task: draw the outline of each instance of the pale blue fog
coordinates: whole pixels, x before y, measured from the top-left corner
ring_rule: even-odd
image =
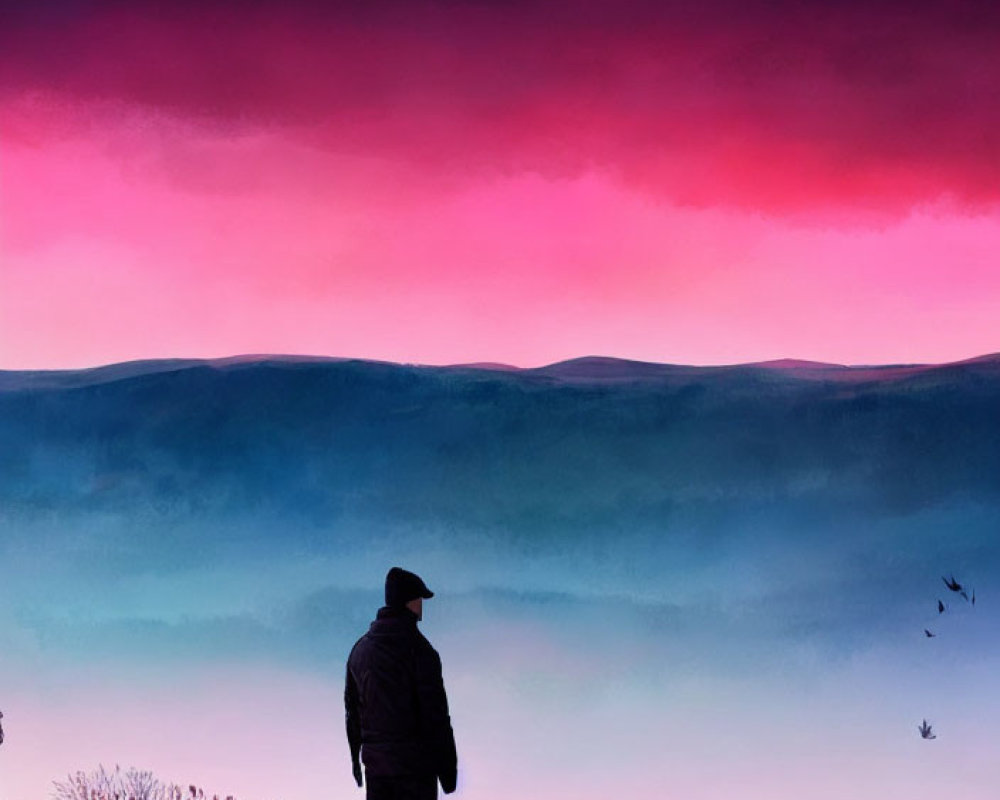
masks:
[[[40,799],[66,772],[120,762],[154,770],[165,779],[209,785],[247,800],[363,797],[351,780],[341,697],[345,656],[381,604],[384,573],[394,564],[418,571],[435,593],[420,625],[442,655],[459,753],[459,797],[610,798],[644,796],[837,799],[897,794],[930,799],[955,790],[966,800],[988,800],[1000,782],[993,728],[1000,706],[1000,359],[931,368],[846,369],[795,362],[698,369],[589,358],[537,370],[414,367],[363,361],[276,359],[146,362],[78,372],[0,373],[0,636],[0,703],[7,740],[0,749],[0,800]],[[975,607],[941,582],[952,574],[977,596]],[[938,738],[924,741],[916,728],[926,718]]]

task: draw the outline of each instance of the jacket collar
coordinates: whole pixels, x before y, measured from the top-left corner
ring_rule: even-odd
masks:
[[[377,610],[376,618],[371,624],[370,628],[371,632],[385,632],[402,629],[416,630],[418,618],[416,614],[404,607],[395,607],[385,606]]]
[[[404,607],[390,606],[384,606],[377,610],[376,619],[391,619],[396,618],[414,622],[414,624],[417,620],[417,615],[408,608]]]

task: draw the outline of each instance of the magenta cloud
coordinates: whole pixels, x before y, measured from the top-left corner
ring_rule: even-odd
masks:
[[[203,127],[233,130],[276,129],[328,150],[395,160],[436,175],[483,176],[530,170],[551,177],[576,177],[595,168],[665,200],[702,206],[727,205],[775,212],[851,205],[893,211],[945,197],[976,206],[994,203],[1000,190],[1000,108],[994,90],[1000,79],[1000,10],[989,4],[892,3],[556,2],[407,2],[383,3],[29,3],[8,11],[0,32],[0,89],[4,103],[33,94],[49,105],[106,103],[188,119]],[[29,140],[75,132],[48,119],[21,121],[21,134]]]

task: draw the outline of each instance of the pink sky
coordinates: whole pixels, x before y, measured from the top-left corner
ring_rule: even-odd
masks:
[[[696,11],[668,4],[398,3],[330,8],[301,1],[289,4],[179,4],[166,14],[140,4],[107,3],[83,10],[29,3],[9,14],[0,42],[0,369],[76,367],[140,358],[271,352],[347,356],[425,363],[497,361],[529,366],[591,354],[683,363],[727,363],[787,357],[854,363],[955,360],[1000,350],[996,321],[1000,313],[999,109],[993,96],[1000,65],[990,32],[998,29],[997,11],[888,3],[802,12],[715,1]]]
[[[712,674],[668,676],[655,685],[616,679],[582,704],[574,692],[562,697],[562,662],[580,666],[579,655],[534,646],[506,630],[505,649],[532,668],[515,678],[494,663],[476,674],[447,667],[449,696],[459,744],[460,778],[456,795],[496,800],[527,792],[535,797],[589,800],[642,795],[657,785],[669,795],[711,800],[738,796],[756,800],[808,797],[825,800],[896,790],[919,800],[931,800],[961,786],[963,796],[980,800],[991,797],[998,775],[990,744],[992,696],[975,698],[965,685],[948,685],[943,702],[931,704],[954,724],[931,748],[914,733],[912,700],[921,667],[866,656],[823,671],[821,675],[727,679]],[[123,669],[67,665],[61,670],[46,669],[8,681],[4,723],[9,735],[0,753],[0,796],[13,800],[45,796],[54,781],[80,769],[137,765],[161,778],[250,799],[327,797],[347,800],[364,796],[351,779],[338,679],[233,661],[191,670],[172,667],[139,678]],[[961,676],[987,687],[995,664],[985,663]]]

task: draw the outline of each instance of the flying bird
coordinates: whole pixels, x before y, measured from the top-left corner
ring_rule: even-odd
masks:
[[[975,603],[975,590],[973,589],[972,597],[971,599],[971,603],[974,607]]]
[[[939,598],[938,603],[938,610],[939,614],[944,612],[945,610],[945,606],[941,600]]]
[[[956,592],[961,592],[963,588],[954,578],[952,574],[950,582],[943,577],[942,578],[945,584],[951,591]]]
[[[924,634],[925,632],[926,637],[931,638],[936,637],[936,634],[935,634],[930,631],[926,629],[924,629]]]
[[[0,744],[2,744],[4,739],[3,731],[2,729],[2,725],[0,725]],[[1,711],[0,713],[0,719],[4,718],[3,717],[3,715]]]
[[[932,726],[927,723],[926,719],[924,719],[918,729],[923,739],[936,739],[936,735],[932,734]]]

